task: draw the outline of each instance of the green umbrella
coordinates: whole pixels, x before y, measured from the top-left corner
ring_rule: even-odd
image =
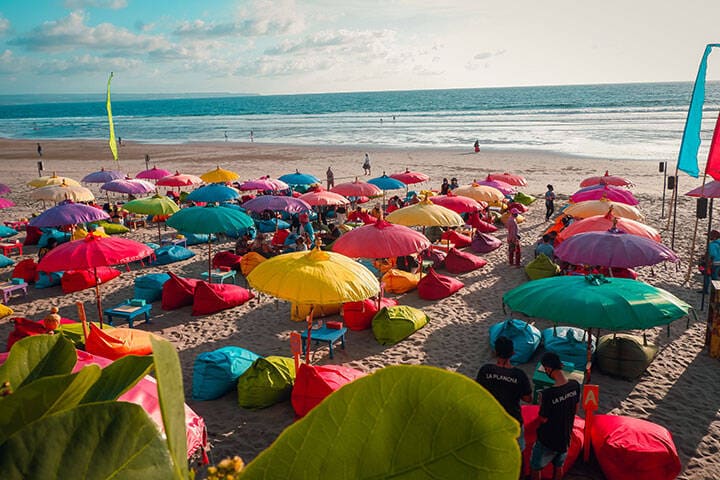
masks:
[[[176,202],[167,196],[155,195],[151,197],[143,198],[130,201],[123,205],[124,209],[130,212],[147,215],[159,216],[171,215],[180,210]],[[160,222],[157,222],[158,228],[159,242],[161,241]]]
[[[180,210],[169,218],[166,223],[179,231],[202,234],[213,234],[222,233],[230,231],[237,231],[254,226],[253,219],[246,214],[238,210],[215,205],[210,205],[203,207],[189,207]],[[208,238],[208,281],[211,282],[211,242]]]

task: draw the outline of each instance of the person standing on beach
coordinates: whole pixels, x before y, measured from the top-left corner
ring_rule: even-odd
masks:
[[[40,143],[37,143],[37,151],[39,156],[42,157],[42,147]]]
[[[518,209],[512,208],[506,223],[508,248],[508,253],[509,265],[519,267],[521,254],[520,237],[518,230],[517,217],[520,213]]]
[[[329,190],[330,189],[334,187],[334,173],[331,168],[331,166],[329,166],[326,172],[327,189]]]
[[[720,232],[717,230],[711,230],[709,237],[710,241],[708,245],[707,260],[705,266],[703,288],[699,293],[709,294],[710,292],[709,288],[711,280],[716,280],[720,279]]]
[[[543,468],[552,462],[553,466],[553,479],[559,480],[563,473],[562,468],[566,458],[576,413],[579,405],[580,395],[580,384],[574,380],[568,380],[562,369],[563,365],[558,355],[547,351],[542,357],[541,364],[548,376],[554,381],[554,385],[540,392],[540,404],[539,417],[540,425],[537,430],[537,440],[533,447],[530,462],[532,480],[538,480],[542,478],[541,472]]]
[[[479,140],[476,140],[474,144],[474,150],[477,154],[480,150],[479,143]]]
[[[252,129],[250,132],[250,140],[252,144],[254,141],[254,133]]]
[[[371,174],[371,165],[368,153],[365,153],[365,156],[363,165],[364,175],[368,176],[369,175]]]
[[[546,208],[545,221],[547,223],[554,212],[554,201],[556,198],[553,185],[549,184],[547,186],[547,190],[545,194],[545,204]]]
[[[450,185],[447,178],[443,178],[440,190],[440,195],[447,195],[450,190]]]
[[[482,366],[477,374],[476,381],[490,392],[510,415],[519,423],[521,428],[518,442],[521,452],[525,449],[523,421],[520,405],[521,400],[527,403],[531,403],[531,388],[529,379],[525,372],[510,363],[510,359],[514,353],[514,343],[509,337],[500,336],[496,339],[494,348],[497,358],[496,363],[489,363]]]

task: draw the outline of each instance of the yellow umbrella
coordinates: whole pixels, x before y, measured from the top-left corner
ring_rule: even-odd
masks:
[[[64,183],[69,186],[81,186],[81,184],[75,180],[68,177],[57,176],[54,171],[52,176],[41,176],[31,181],[26,185],[37,188],[53,185],[60,185]]]
[[[468,197],[478,201],[483,201],[492,206],[502,206],[505,198],[502,192],[494,187],[472,183],[474,184],[459,187],[453,190],[453,194]]]
[[[222,183],[231,182],[237,180],[241,176],[234,172],[220,168],[218,165],[217,168],[199,176],[204,182],[209,183]]]
[[[59,202],[66,200],[71,200],[75,202],[85,202],[94,201],[95,198],[93,193],[88,189],[79,185],[69,185],[65,183],[62,183],[58,185],[50,185],[38,188],[30,193],[33,200],[37,200]]]
[[[585,218],[598,215],[604,215],[611,211],[614,216],[640,221],[644,218],[640,211],[635,207],[623,203],[606,200],[592,200],[580,202],[569,206],[562,212],[568,215],[579,218]]]
[[[466,223],[457,213],[449,209],[433,203],[426,197],[422,201],[416,204],[401,208],[390,213],[386,218],[387,221],[396,224],[407,226],[438,226],[445,227],[462,226]]]

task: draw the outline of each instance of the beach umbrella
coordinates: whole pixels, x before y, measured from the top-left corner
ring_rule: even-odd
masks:
[[[253,219],[246,214],[238,210],[210,204],[204,207],[192,207],[184,208],[173,214],[165,223],[171,227],[183,232],[203,234],[215,234],[224,233],[230,231],[239,231],[254,226]],[[208,238],[208,282],[212,281],[212,269],[211,258],[212,242]]]
[[[316,206],[346,205],[351,202],[345,197],[334,192],[324,191],[314,191],[306,193],[297,198],[304,201],[309,205],[313,207]]]
[[[611,212],[607,214],[589,217],[572,223],[558,234],[558,240],[563,241],[576,234],[593,231],[606,231],[612,228],[618,228],[630,234],[648,238],[657,242],[662,242],[659,233],[653,228],[642,223],[629,219],[619,217],[615,217]]]
[[[110,266],[130,263],[153,255],[153,249],[144,244],[133,240],[117,237],[101,237],[90,233],[83,239],[72,241],[58,245],[43,256],[38,265],[38,271],[49,272],[63,271],[72,269],[79,270],[93,270],[96,282],[95,288],[98,313],[101,325],[103,321],[102,307],[99,286],[100,282],[97,275],[97,267]]]
[[[11,190],[7,185],[0,183],[0,194],[6,194],[11,192]]]
[[[330,189],[330,191],[346,197],[357,197],[368,196],[366,197],[378,196],[382,194],[382,190],[376,186],[367,182],[361,181],[356,178],[354,182],[347,182],[339,184]]]
[[[287,196],[265,195],[261,195],[243,203],[241,206],[250,212],[260,213],[266,210],[276,211],[284,211],[290,213],[297,213],[311,210],[312,208],[308,203],[298,198]]]
[[[411,255],[429,248],[432,244],[422,233],[402,225],[390,223],[382,219],[374,223],[355,228],[339,237],[332,245],[332,250],[352,258],[384,258]]]
[[[562,213],[578,218],[585,218],[598,215],[604,215],[611,211],[614,216],[640,221],[644,218],[640,211],[636,207],[620,202],[615,202],[605,199],[599,200],[590,200],[568,205]]]
[[[32,200],[51,201],[57,203],[66,200],[71,200],[75,202],[87,202],[94,201],[95,197],[93,193],[87,188],[78,185],[71,185],[63,183],[57,185],[50,185],[38,188],[31,192],[30,196]]]
[[[158,180],[165,177],[169,176],[172,174],[170,171],[163,169],[159,169],[154,165],[153,168],[139,172],[136,176],[136,178],[141,179]]]
[[[631,186],[632,182],[622,177],[612,175],[606,170],[605,174],[601,176],[595,176],[584,179],[580,184],[580,187],[586,187],[601,184],[611,185],[618,186]]]
[[[469,197],[457,195],[451,191],[446,195],[440,195],[430,196],[429,198],[432,203],[445,207],[459,214],[466,213],[476,212],[483,209],[487,206],[487,202],[479,202]]]
[[[420,172],[412,171],[406,168],[407,169],[403,172],[391,174],[390,177],[396,179],[400,181],[406,185],[421,183],[429,180],[431,178],[425,174]]]
[[[485,180],[474,182],[480,185],[484,185],[492,187],[497,189],[505,195],[511,195],[516,192],[516,188],[512,185],[506,182],[498,180],[492,180],[489,175]]]
[[[36,188],[38,188],[55,185],[80,186],[80,183],[73,179],[68,177],[64,177],[58,176],[54,173],[50,176],[41,176],[31,181],[26,185]]]
[[[504,173],[492,173],[487,175],[487,180],[495,180],[504,182],[509,184],[513,186],[526,186],[527,182],[525,178],[521,175],[511,174],[506,172]]]
[[[693,197],[716,198],[720,198],[720,181],[713,180],[705,184],[690,191],[685,194],[687,196]]]
[[[239,198],[240,194],[236,189],[219,183],[212,183],[212,184],[200,187],[189,193],[185,200],[189,201],[209,203],[214,202],[223,202]]]
[[[226,170],[219,167],[219,164],[216,168],[199,176],[204,182],[209,183],[227,183],[232,182],[240,178],[240,175],[232,171]]]
[[[629,268],[653,265],[664,261],[679,262],[678,258],[672,250],[662,244],[647,238],[634,235],[627,234],[621,230],[612,229],[608,231],[597,231],[581,233],[572,236],[564,241],[554,250],[555,256],[574,265],[595,265],[613,268]]]
[[[383,174],[382,176],[371,179],[370,178],[367,182],[376,186],[384,191],[389,190],[402,189],[406,187],[406,184],[401,181]]]
[[[30,219],[29,225],[36,227],[54,227],[80,224],[102,220],[110,218],[107,212],[98,208],[80,203],[75,203],[68,200],[46,210],[39,215]]]
[[[266,191],[274,191],[285,190],[289,188],[288,184],[280,180],[267,177],[262,177],[257,179],[244,182],[240,185],[240,190],[245,191],[257,190]]]
[[[180,187],[193,185],[197,185],[203,183],[202,179],[194,175],[186,174],[181,174],[177,171],[175,174],[166,176],[158,180],[157,183],[158,186],[175,187]]]
[[[432,203],[429,199],[425,198],[416,204],[401,208],[390,213],[386,218],[387,222],[408,226],[444,226],[451,227],[464,225],[464,221],[461,216],[449,209]]]
[[[124,173],[118,171],[110,170],[106,171],[103,167],[100,171],[93,172],[85,176],[81,181],[85,183],[99,183],[103,184],[109,182],[113,180],[123,179],[126,177]]]
[[[4,198],[0,198],[0,209],[9,208],[15,206],[15,203],[11,200]]]
[[[110,181],[102,185],[100,189],[105,191],[131,195],[140,195],[150,193],[156,191],[156,186],[144,180],[138,179],[125,179],[124,178]]]
[[[469,185],[461,186],[453,190],[453,194],[466,197],[471,198],[477,201],[482,201],[495,206],[501,206],[505,199],[504,194],[496,188],[485,185],[480,185],[476,183]]]
[[[176,202],[167,196],[153,195],[155,196],[133,200],[128,202],[123,205],[123,209],[127,210],[128,212],[146,215],[159,216],[169,216],[180,210]],[[160,222],[156,222],[158,229],[158,241],[161,242]]]
[[[315,175],[300,173],[297,169],[295,173],[287,174],[280,176],[279,179],[289,185],[308,185],[316,183],[320,183],[320,181]]]
[[[577,203],[589,200],[596,200],[605,199],[616,202],[623,203],[630,205],[639,205],[638,201],[630,191],[616,186],[601,184],[583,188],[574,193],[570,198],[570,202]]]

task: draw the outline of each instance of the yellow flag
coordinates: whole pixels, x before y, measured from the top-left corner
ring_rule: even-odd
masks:
[[[108,79],[107,90],[107,98],[106,105],[108,117],[109,125],[109,144],[114,160],[118,162],[118,155],[116,139],[114,129],[114,125],[112,115],[111,100],[110,89],[111,81],[113,77],[112,71]]]

